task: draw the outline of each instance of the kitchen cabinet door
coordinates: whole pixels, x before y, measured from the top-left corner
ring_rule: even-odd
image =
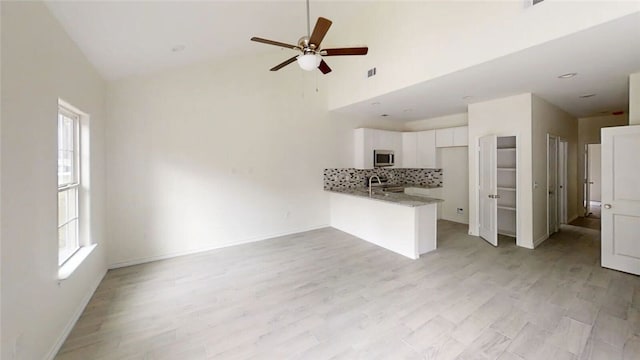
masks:
[[[454,146],[454,128],[447,128],[443,129],[439,129],[435,130],[435,139],[436,147],[440,148],[441,147],[449,147]]]
[[[468,128],[469,127],[465,126],[464,127],[460,127],[452,128],[453,132],[453,145],[451,146],[468,146]]]
[[[354,167],[360,169],[369,169],[373,168],[373,156],[375,132],[374,129],[360,128],[354,130]]]
[[[436,159],[436,130],[431,130],[429,131],[422,131],[417,133],[417,161],[418,167],[423,168],[437,168]]]
[[[402,168],[418,168],[417,153],[417,139],[418,137],[416,132],[406,132],[402,134]]]

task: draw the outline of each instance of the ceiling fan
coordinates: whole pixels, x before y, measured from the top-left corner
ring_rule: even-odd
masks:
[[[291,49],[300,51],[301,54],[292,57],[277,65],[269,70],[276,71],[296,61],[303,70],[311,71],[317,68],[324,74],[331,72],[332,70],[322,58],[324,56],[367,55],[368,51],[368,47],[334,48],[326,49],[320,47],[321,43],[333,22],[323,17],[319,17],[312,32],[310,33],[309,0],[306,1],[307,17],[307,35],[300,38],[297,45],[289,44],[257,37],[252,37],[251,40],[257,42]]]

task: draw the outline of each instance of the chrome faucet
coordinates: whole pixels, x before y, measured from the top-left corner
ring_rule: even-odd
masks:
[[[372,194],[372,182],[373,178],[376,178],[379,184],[382,185],[382,183],[380,179],[377,175],[374,175],[369,178],[369,195],[371,198]]]

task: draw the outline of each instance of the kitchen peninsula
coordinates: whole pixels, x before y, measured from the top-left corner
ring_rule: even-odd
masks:
[[[325,191],[329,192],[330,202],[330,226],[394,252],[416,260],[422,254],[435,250],[437,246],[437,204],[443,200],[428,197],[408,195],[404,193],[386,192],[379,190],[369,191],[360,170],[342,169],[326,169],[325,174]],[[399,179],[398,174],[389,169],[385,175],[396,176],[395,181],[404,187],[419,187],[426,188],[442,186],[439,182],[441,171],[436,169],[428,169],[423,177],[427,179],[411,185],[401,183],[406,179]]]

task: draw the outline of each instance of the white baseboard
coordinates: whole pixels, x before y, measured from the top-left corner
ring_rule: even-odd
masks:
[[[468,220],[467,222],[461,221],[462,220],[458,218],[446,217],[442,216],[444,217],[437,219],[440,220],[444,220],[454,222],[461,224],[469,225]]]
[[[97,288],[103,279],[106,274],[106,268],[97,278],[85,296],[65,327],[62,332],[45,358],[49,360],[53,360],[62,346],[85,309],[91,299]]]
[[[328,224],[324,224],[322,225],[314,226],[302,229],[300,229],[288,232],[268,234],[231,243],[216,245],[208,247],[159,255],[128,260],[114,263],[109,265],[108,269],[114,269],[147,263],[182,256],[200,253],[223,248],[267,240],[273,238],[295,234],[303,232],[315,230],[331,226]]]

